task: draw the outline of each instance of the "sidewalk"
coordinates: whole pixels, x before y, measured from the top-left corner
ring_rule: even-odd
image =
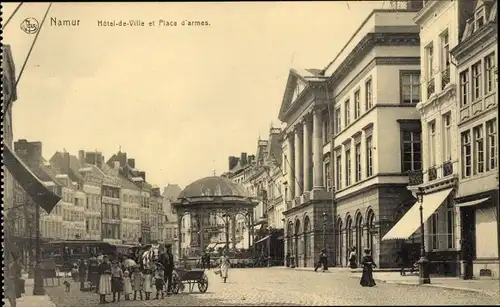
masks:
[[[465,280],[454,277],[431,277],[431,284],[421,286],[434,287],[455,290],[473,292],[481,293],[499,297],[499,279],[487,279]],[[397,272],[374,272],[374,279],[379,282],[415,286],[419,286],[419,276],[402,276]],[[352,278],[360,279],[362,274],[357,272],[351,275]]]
[[[28,274],[23,274],[23,278],[25,281],[25,293],[21,298],[17,299],[17,307],[57,307],[47,294],[39,296],[35,296],[31,293],[33,293],[33,285],[34,281],[32,278],[28,280]],[[11,307],[9,300],[3,298],[3,306],[7,307]]]

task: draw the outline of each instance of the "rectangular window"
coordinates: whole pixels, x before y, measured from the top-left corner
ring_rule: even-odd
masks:
[[[481,98],[481,80],[482,76],[481,71],[481,63],[480,61],[471,66],[472,76],[472,101],[476,101]]]
[[[331,175],[330,168],[330,163],[328,162],[329,163],[325,163],[324,166],[325,181],[327,190],[331,190],[331,182],[330,173]]]
[[[405,72],[401,74],[401,83],[402,103],[412,104],[416,104],[420,102],[420,72]]]
[[[426,77],[427,81],[429,81],[434,78],[433,77],[434,64],[433,61],[433,43],[431,43],[425,48],[426,62]]]
[[[341,109],[339,106],[335,111],[335,134],[341,133],[340,132],[342,128],[341,121]]]
[[[344,110],[345,117],[344,119],[346,128],[350,123],[350,117],[351,119],[350,112],[350,101],[351,100],[347,99],[344,104]]]
[[[455,222],[456,224],[455,217],[455,210],[453,202],[453,200],[450,196],[446,201],[446,205],[447,225],[447,246],[450,250],[451,249],[455,248]]]
[[[480,9],[475,13],[474,27],[474,32],[479,30],[484,24],[485,20],[485,13],[484,9]]]
[[[340,190],[342,187],[342,170],[341,166],[342,160],[342,156],[341,154],[337,154],[336,159],[336,171],[335,169],[336,177],[336,190]]]
[[[346,177],[345,175],[346,181],[346,186],[349,186],[351,183],[351,153],[350,149],[347,149],[345,152],[346,157],[345,159],[346,163],[345,161],[346,167],[345,165],[346,173]]]
[[[360,92],[358,89],[354,94],[354,117],[355,119],[359,118],[361,114],[360,101]]]
[[[439,216],[437,212],[436,212],[432,214],[430,221],[430,226],[431,230],[430,237],[430,242],[433,250],[439,249],[439,235],[438,230],[439,220]]]
[[[361,148],[361,144],[359,143],[358,142],[355,146],[355,168],[356,166],[355,173],[355,178],[356,182],[360,181],[362,177],[362,171]]]
[[[494,77],[495,65],[495,54],[493,53],[485,57],[484,61],[485,69],[485,94],[487,94],[493,92],[494,88],[494,82],[495,75]]]
[[[446,32],[441,35],[442,55],[442,61],[441,65],[442,71],[445,71],[449,69],[450,65],[450,61],[449,44],[449,34],[447,30]]]
[[[481,173],[485,172],[484,171],[484,139],[483,126],[481,125],[474,128],[473,127],[474,139],[474,174]]]
[[[467,177],[471,176],[471,138],[470,131],[466,131],[461,134],[462,159],[462,177]]]
[[[451,137],[451,114],[449,113],[445,115],[444,115],[442,119],[443,125],[443,156],[443,161],[451,161],[451,150],[452,146]]]
[[[468,104],[469,102],[469,70],[467,69],[460,73],[460,93],[462,107]]]
[[[428,155],[429,153],[429,166],[433,168],[436,164],[436,132],[435,125],[436,127],[435,121],[432,121],[432,122],[428,124],[429,138],[429,147],[428,145],[429,150]]]
[[[406,131],[402,131],[402,148],[403,157],[402,162],[403,170],[402,168],[403,173],[411,171],[416,171],[421,170],[422,166],[421,149],[421,136],[420,132]]]
[[[372,80],[370,79],[366,81],[365,86],[365,110],[367,111],[371,109],[373,105],[373,101],[372,84]]]
[[[496,168],[497,166],[497,153],[498,149],[497,142],[497,130],[496,119],[492,119],[494,120],[491,120],[486,123],[487,135],[487,160],[487,168],[488,170],[492,170]]]

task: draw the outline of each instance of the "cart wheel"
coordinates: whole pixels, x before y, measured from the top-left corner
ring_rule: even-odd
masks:
[[[198,286],[199,290],[201,293],[205,293],[208,289],[208,285],[209,283],[207,275],[204,273],[202,277],[198,282]]]

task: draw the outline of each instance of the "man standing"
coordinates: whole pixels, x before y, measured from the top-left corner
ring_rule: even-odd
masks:
[[[162,263],[164,266],[164,276],[167,286],[167,296],[171,295],[172,291],[172,278],[174,267],[174,259],[173,254],[171,248],[173,247],[169,244],[167,244],[166,247],[166,252],[161,256],[165,259],[162,259]]]
[[[319,260],[316,266],[315,267],[314,271],[317,272],[318,268],[320,268],[322,265],[323,267],[323,272],[327,271],[328,269],[327,262],[327,258],[325,249],[322,249],[320,254],[319,256]]]

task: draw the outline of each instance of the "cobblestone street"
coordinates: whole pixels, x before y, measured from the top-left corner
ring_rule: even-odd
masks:
[[[357,279],[350,278],[350,272],[333,271],[329,273],[318,273],[276,268],[257,268],[255,269],[232,269],[227,284],[222,283],[220,278],[211,271],[207,271],[209,279],[209,287],[207,293],[201,295],[196,286],[193,293],[189,293],[168,297],[163,300],[137,301],[124,301],[110,305],[125,306],[187,306],[232,305],[286,305],[290,306],[307,305],[474,305],[482,304],[487,305],[497,305],[500,297],[460,291],[426,287],[420,287],[382,283],[373,288],[364,288],[360,286]],[[58,307],[76,307],[97,306],[99,299],[97,294],[83,293],[78,291],[78,287],[75,283],[70,294],[64,292],[63,287],[47,288],[47,292]]]

